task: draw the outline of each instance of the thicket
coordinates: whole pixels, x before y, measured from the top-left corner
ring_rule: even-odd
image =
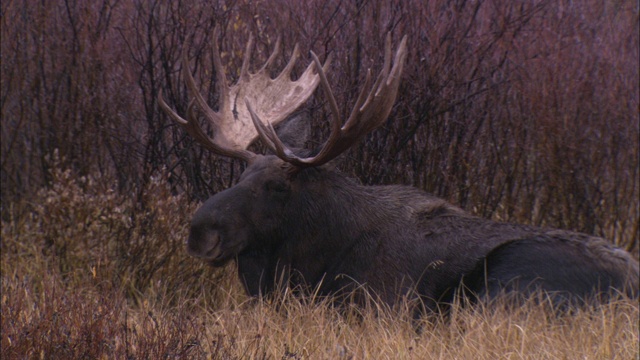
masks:
[[[343,157],[340,167],[367,184],[404,183],[420,187],[482,216],[566,228],[603,235],[631,249],[638,245],[638,138],[638,22],[634,5],[628,2],[507,1],[353,1],[274,1],[165,2],[161,1],[78,1],[40,2],[24,0],[2,2],[0,112],[2,119],[2,214],[6,218],[10,202],[33,197],[42,186],[51,186],[50,168],[46,160],[55,150],[76,176],[97,174],[119,192],[138,194],[154,173],[168,173],[173,192],[201,199],[234,183],[241,165],[208,154],[161,112],[156,99],[160,90],[182,115],[188,103],[179,60],[184,45],[192,60],[191,67],[211,104],[216,104],[210,52],[212,29],[220,24],[222,55],[230,79],[237,75],[248,34],[257,34],[254,64],[264,62],[278,36],[283,36],[282,63],[297,41],[305,55],[311,48],[322,58],[333,52],[335,58],[328,75],[343,113],[348,115],[367,68],[379,69],[385,32],[391,31],[396,42],[407,33],[410,52],[397,103],[386,125]],[[313,126],[317,146],[328,130],[322,95],[317,95],[306,108]],[[298,67],[302,70],[310,58],[304,56]]]

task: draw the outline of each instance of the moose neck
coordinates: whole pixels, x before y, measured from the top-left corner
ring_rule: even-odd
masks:
[[[279,245],[273,250],[279,266],[287,267],[297,278],[288,277],[290,284],[297,285],[304,283],[308,285],[317,285],[320,281],[327,282],[324,276],[331,277],[339,269],[344,270],[344,262],[352,261],[356,252],[363,256],[363,247],[370,248],[375,245],[370,241],[379,237],[373,236],[384,221],[394,216],[384,207],[376,206],[376,199],[367,188],[337,172],[322,168],[309,168],[301,171],[292,182],[292,196],[285,211],[284,221],[274,241]]]
[[[386,217],[388,209],[380,209],[376,204],[376,199],[367,188],[337,172],[321,168],[319,169],[306,169],[300,173],[294,183],[294,194],[288,207],[286,219],[290,226],[283,226],[283,237],[295,236],[314,236],[324,244],[335,246],[345,246],[346,239],[353,239],[358,232],[368,231]]]

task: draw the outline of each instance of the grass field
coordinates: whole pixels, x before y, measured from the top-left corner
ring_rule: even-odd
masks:
[[[90,178],[77,179],[67,171],[55,171],[56,185],[40,193],[42,202],[12,209],[14,216],[2,222],[1,289],[1,339],[3,359],[41,358],[46,359],[167,359],[467,359],[634,359],[638,358],[639,308],[637,300],[624,300],[559,316],[550,311],[547,303],[534,301],[515,309],[507,309],[500,304],[472,307],[454,306],[448,317],[430,316],[414,321],[408,306],[386,309],[373,303],[367,308],[335,309],[324,300],[296,296],[286,293],[267,299],[249,299],[244,295],[232,265],[220,270],[210,268],[187,256],[182,247],[187,231],[188,217],[194,206],[182,198],[170,195],[162,178],[156,178],[145,193],[148,209],[139,209],[133,201],[105,190]],[[127,243],[127,248],[118,248],[118,243]]]
[[[419,334],[405,312],[365,310],[356,314],[340,313],[323,303],[307,303],[306,299],[285,296],[275,301],[250,301],[234,293],[237,288],[210,307],[193,304],[194,299],[184,298],[164,288],[161,296],[148,296],[153,300],[134,305],[122,296],[122,289],[101,289],[99,285],[73,288],[66,287],[61,279],[48,274],[37,281],[19,280],[16,274],[2,275],[2,359],[47,358],[79,358],[160,359],[165,358],[240,359],[526,359],[636,359],[638,355],[638,303],[631,300],[619,302],[561,317],[550,316],[545,306],[532,304],[513,311],[478,309],[455,309],[450,319],[424,319]],[[207,283],[208,286],[227,286],[229,281],[222,284]],[[207,302],[203,297],[194,302]]]

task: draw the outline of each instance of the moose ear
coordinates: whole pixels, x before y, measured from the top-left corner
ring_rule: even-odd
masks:
[[[305,111],[301,111],[294,114],[284,121],[275,127],[276,132],[281,141],[288,147],[297,153],[304,152],[305,145],[309,141],[311,132],[311,121],[309,113]]]

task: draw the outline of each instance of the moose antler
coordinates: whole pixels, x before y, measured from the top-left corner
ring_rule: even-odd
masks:
[[[331,132],[329,137],[318,154],[312,157],[304,158],[299,157],[286,147],[278,137],[270,121],[263,121],[253,108],[253,100],[246,97],[245,102],[255,126],[263,142],[281,159],[298,167],[309,167],[322,165],[335,158],[367,134],[382,124],[387,118],[395,101],[406,55],[406,35],[402,40],[395,55],[394,63],[391,69],[391,36],[387,33],[384,65],[372,88],[367,92],[371,79],[371,70],[368,71],[364,87],[357,100],[350,116],[343,126],[339,120],[337,104],[317,56],[312,51],[312,56],[318,70],[322,86],[328,98],[333,116],[331,123]]]
[[[187,111],[187,119],[183,118],[167,105],[160,92],[158,99],[160,107],[175,121],[184,127],[187,132],[206,148],[218,154],[241,159],[249,162],[256,156],[253,152],[246,150],[250,143],[257,138],[258,133],[245,102],[250,101],[259,110],[251,112],[272,126],[284,120],[307,100],[314,92],[320,80],[319,75],[313,72],[317,68],[322,73],[322,67],[317,59],[310,63],[298,80],[292,81],[290,75],[300,54],[296,43],[290,60],[280,74],[273,80],[268,72],[279,51],[281,41],[279,37],[273,52],[260,70],[253,74],[248,71],[254,37],[249,38],[244,56],[239,79],[233,86],[228,86],[225,72],[220,58],[218,42],[219,28],[215,27],[212,52],[217,82],[217,88],[220,98],[219,111],[212,111],[199,91],[189,68],[186,49],[182,55],[183,70],[187,86],[193,98],[190,102]],[[195,105],[214,128],[214,136],[212,140],[200,126],[195,115]],[[328,67],[330,60],[326,60],[324,66]]]

